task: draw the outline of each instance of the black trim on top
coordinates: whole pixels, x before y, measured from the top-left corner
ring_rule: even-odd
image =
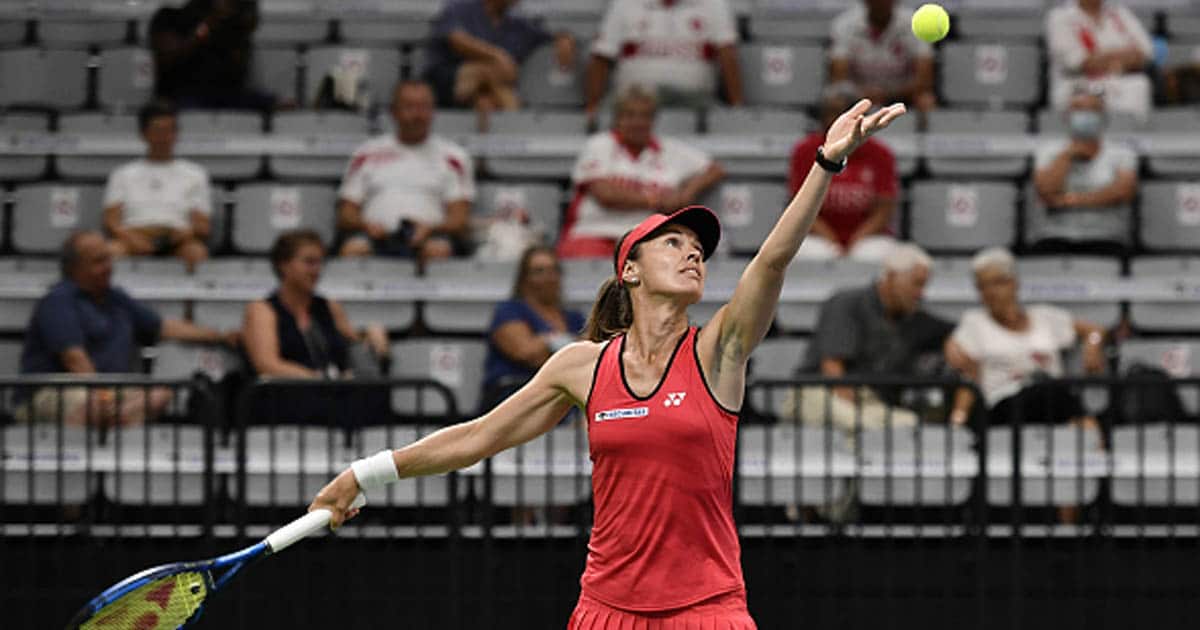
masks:
[[[718,408],[725,412],[735,416],[740,416],[740,410],[733,410],[726,407],[720,402],[714,394],[708,382],[700,359],[698,353],[698,344],[695,340],[693,343],[693,352],[695,364],[701,380],[709,397]],[[697,340],[701,329],[697,329],[696,334],[696,341]]]
[[[611,338],[604,343],[593,370],[593,374],[585,402],[584,411],[586,416],[589,412],[590,401],[595,389],[598,374],[600,367],[613,340]]]
[[[622,336],[619,350],[618,361],[621,379],[623,385],[627,393],[636,400],[641,401],[645,401],[651,399],[663,386],[681,346],[691,332],[690,326],[679,339],[659,380],[658,384],[647,396],[643,397],[636,395],[632,390],[627,381],[623,358],[623,354],[627,337],[627,333]]]

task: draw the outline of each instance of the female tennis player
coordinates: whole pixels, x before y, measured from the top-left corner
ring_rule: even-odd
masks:
[[[743,398],[747,360],[771,325],[787,268],[818,213],[833,174],[841,170],[855,147],[906,112],[903,105],[892,105],[867,116],[871,101],[861,100],[833,123],[809,175],[745,270],[732,297],[703,328],[690,327],[686,308],[700,300],[705,282],[705,262],[719,242],[720,225],[713,211],[697,205],[647,218],[618,241],[613,276],[603,284],[585,329],[585,340],[558,350],[526,385],[480,418],[443,429],[399,450],[387,450],[358,461],[319,492],[309,509],[331,509],[335,526],[356,513],[349,506],[361,489],[368,497],[385,484],[403,478],[444,473],[470,465],[550,431],[573,405],[585,409],[593,471],[594,522],[579,602],[567,625],[570,630],[705,628],[755,629],[747,609],[738,538],[732,515],[732,484],[738,414]]]

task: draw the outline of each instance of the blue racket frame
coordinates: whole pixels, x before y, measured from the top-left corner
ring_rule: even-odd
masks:
[[[74,630],[94,617],[105,607],[131,592],[152,582],[174,575],[184,573],[199,573],[203,575],[209,595],[218,591],[223,587],[244,567],[253,561],[271,553],[271,549],[265,540],[242,550],[204,561],[169,564],[151,568],[134,575],[110,587],[87,603],[84,607],[67,626],[67,630]],[[206,602],[202,602],[195,612],[179,628],[189,626],[200,617]],[[221,576],[214,578],[213,572],[227,569]]]

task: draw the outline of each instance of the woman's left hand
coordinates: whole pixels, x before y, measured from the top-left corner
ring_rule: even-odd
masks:
[[[870,115],[865,115],[872,105],[871,100],[863,99],[838,117],[827,132],[823,150],[825,157],[831,161],[839,162],[848,156],[869,137],[888,126],[891,122],[907,112],[904,104],[895,104],[882,108]]]
[[[1103,348],[1100,344],[1093,344],[1089,343],[1085,345],[1083,353],[1083,365],[1084,369],[1087,374],[1102,374],[1105,370],[1106,357]]]

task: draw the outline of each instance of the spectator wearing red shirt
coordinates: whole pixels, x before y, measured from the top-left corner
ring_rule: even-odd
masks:
[[[868,139],[858,150],[843,172],[832,179],[828,194],[820,213],[797,255],[806,259],[829,259],[847,256],[856,260],[880,263],[896,244],[890,228],[897,202],[898,180],[894,156],[888,147],[875,139]],[[792,194],[796,192],[813,165],[817,148],[823,143],[826,134],[818,129],[804,138],[794,148],[790,164],[789,186]],[[851,103],[844,95],[830,95],[823,102],[821,130],[827,128],[834,118]]]

